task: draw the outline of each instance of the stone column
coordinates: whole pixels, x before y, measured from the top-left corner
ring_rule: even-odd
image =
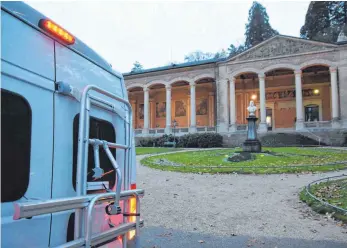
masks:
[[[136,129],[136,100],[130,100],[131,105],[132,109],[132,116],[133,128]]]
[[[339,99],[340,103],[338,103],[342,106],[340,109],[340,113],[341,123],[343,128],[347,128],[347,108],[344,106],[347,106],[347,64],[346,59],[344,63],[344,64],[339,66],[338,69],[338,75],[339,89],[338,94],[339,92]],[[345,58],[347,58],[347,54],[346,53]]]
[[[330,75],[331,89],[331,93],[332,111],[332,127],[334,128],[338,128],[340,127],[339,118],[339,98],[338,93],[337,74],[337,68],[335,67],[330,67]]]
[[[190,123],[189,132],[194,133],[197,131],[196,126],[196,93],[195,88],[196,90],[196,86],[195,82],[191,82],[190,85]]]
[[[301,83],[302,71],[300,70],[296,70],[295,73],[295,83],[296,101],[296,130],[304,129],[304,125],[303,110],[302,88],[302,81]]]
[[[220,115],[219,121],[217,124],[218,127],[217,130],[220,133],[224,133],[228,132],[229,121],[228,120],[228,79],[224,78],[226,79],[220,79],[218,83],[219,99],[218,98],[219,102],[218,101],[219,106],[216,107],[220,110],[219,116]]]
[[[209,92],[208,110],[209,122],[209,126],[214,128],[215,124],[214,119],[215,121],[214,112],[214,97],[215,93],[213,92]]]
[[[143,90],[144,92],[144,123],[143,134],[148,134],[149,128],[149,96],[149,89],[146,87],[145,86]]]
[[[165,132],[166,134],[170,134],[171,132],[171,85],[167,85],[166,88],[166,125]]]
[[[190,126],[191,120],[190,116],[191,116],[190,112],[191,114],[191,103],[190,96],[190,92],[187,92],[187,126],[185,126],[189,128]]]
[[[149,104],[150,108],[150,119],[149,128],[155,128],[155,100],[152,98],[149,99],[150,105]]]
[[[230,123],[229,132],[235,132],[237,131],[236,120],[236,104],[235,85],[236,79],[234,76],[230,81]]]
[[[265,77],[264,73],[260,73],[262,74],[258,74],[259,82],[260,103],[260,123],[258,129],[259,132],[267,132],[266,115],[266,104],[265,85]]]

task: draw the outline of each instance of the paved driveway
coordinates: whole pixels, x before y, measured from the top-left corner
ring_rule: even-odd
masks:
[[[142,200],[142,215],[145,220],[145,226],[142,230],[141,247],[152,248],[191,247],[268,247],[287,248],[291,247],[334,248],[347,247],[347,228],[327,217],[316,214],[298,200],[298,193],[303,186],[316,179],[334,175],[347,174],[347,170],[343,171],[320,174],[266,175],[241,175],[229,174],[225,175],[189,174],[161,171],[141,166],[139,162],[143,156],[138,156],[138,186],[145,189],[145,196]]]

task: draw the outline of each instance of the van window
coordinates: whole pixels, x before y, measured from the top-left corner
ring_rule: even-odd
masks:
[[[87,180],[88,182],[99,181],[109,181],[109,187],[113,188],[115,184],[115,173],[114,169],[105,152],[102,147],[99,148],[100,166],[104,171],[104,176],[99,179],[93,179],[93,170],[95,166],[94,160],[94,156],[93,147],[89,145],[88,156],[88,173]],[[92,117],[90,117],[90,128],[89,137],[107,141],[115,143],[116,139],[115,131],[113,126],[110,122]],[[76,179],[77,163],[78,141],[79,119],[79,114],[74,118],[73,127],[73,179],[73,186],[76,191]],[[115,149],[111,149],[111,150],[115,157]]]
[[[1,202],[10,202],[15,201],[23,197],[29,185],[30,163],[31,137],[31,128],[32,118],[30,106],[26,99],[19,95],[1,88],[1,186]]]

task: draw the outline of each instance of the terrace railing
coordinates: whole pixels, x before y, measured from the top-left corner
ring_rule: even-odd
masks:
[[[315,121],[311,122],[304,122],[304,127],[307,128],[329,128],[333,127],[331,125],[331,121]]]

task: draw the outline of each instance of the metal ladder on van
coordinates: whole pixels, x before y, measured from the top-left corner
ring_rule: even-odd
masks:
[[[144,196],[144,190],[139,189],[129,190],[132,135],[131,129],[132,121],[132,113],[131,106],[129,102],[117,96],[94,85],[89,85],[84,88],[82,93],[63,82],[58,83],[58,92],[72,96],[81,102],[79,125],[76,188],[77,196],[73,197],[51,200],[42,201],[22,202],[15,203],[15,211],[13,219],[29,218],[40,215],[59,212],[69,210],[76,210],[75,219],[75,239],[58,247],[92,247],[113,240],[118,237],[122,237],[123,248],[126,248],[127,242],[126,234],[130,231],[135,230],[135,242],[138,240],[139,230],[143,225],[143,221],[140,220],[140,204],[139,197]],[[104,100],[89,95],[91,91],[97,92],[112,99],[124,104],[128,111],[125,118],[126,124],[126,144],[122,144],[112,143],[104,140],[92,139],[89,138],[90,109],[92,104],[109,110],[115,112],[114,105]],[[116,173],[116,191],[99,194],[87,194],[88,152],[89,145],[93,145],[94,157],[94,178],[100,178],[104,172],[100,166],[99,151],[100,146],[104,149]],[[92,216],[94,205],[109,202],[105,210],[108,215],[114,215],[123,214],[123,223],[106,231],[92,235],[92,226],[93,220]],[[124,150],[124,172],[125,176],[123,181],[121,170],[109,148],[116,148]],[[122,212],[119,201],[123,201],[123,210],[127,211],[128,207],[127,201],[131,198],[136,198],[136,213]],[[129,222],[129,217],[135,217],[135,222]],[[122,181],[124,190],[121,193]]]

